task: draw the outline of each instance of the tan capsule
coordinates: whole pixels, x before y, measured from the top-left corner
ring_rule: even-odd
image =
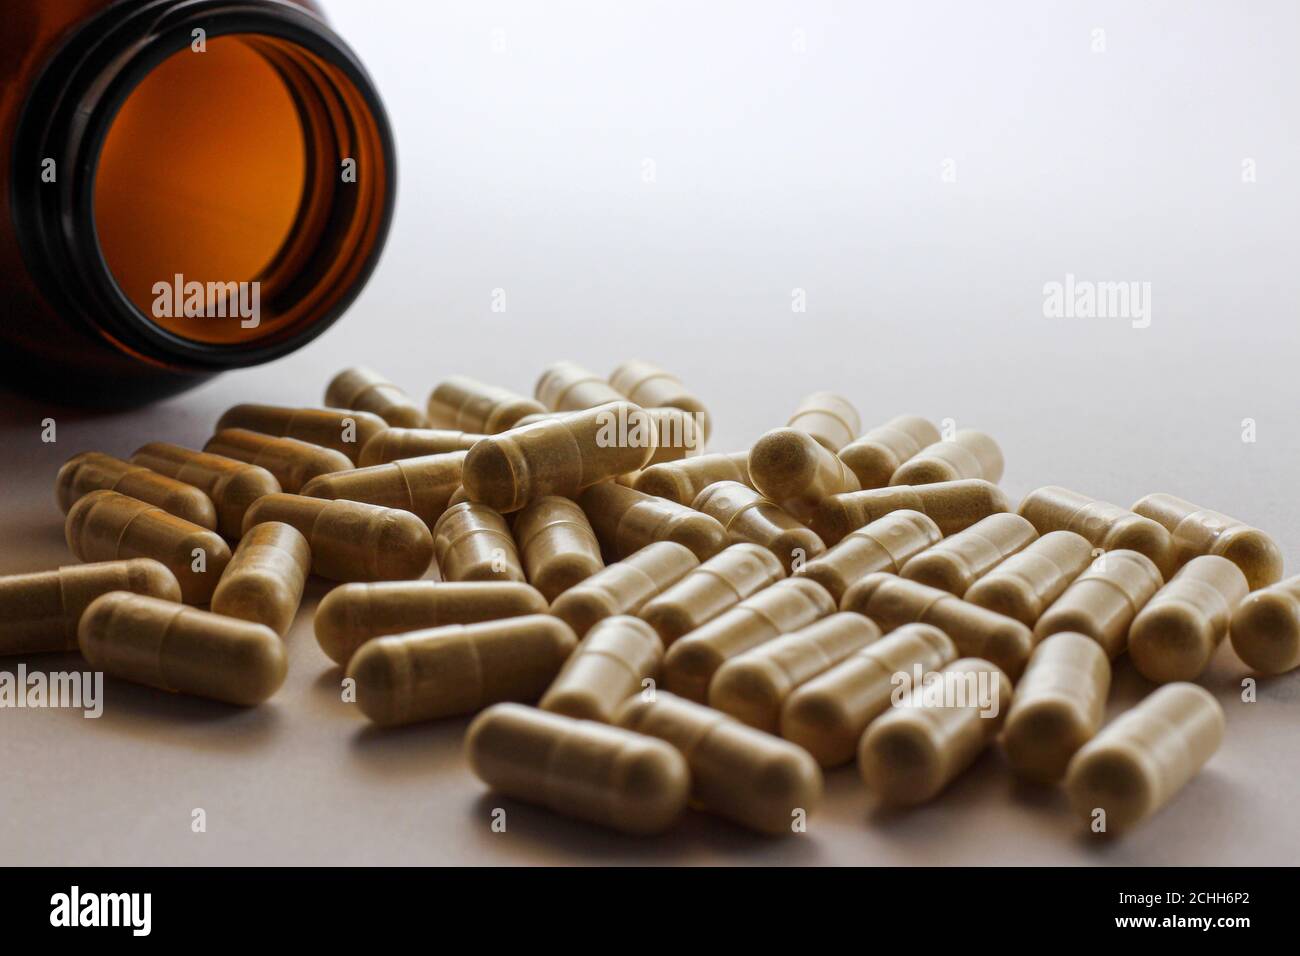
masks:
[[[633,484],[635,490],[688,506],[705,487],[721,481],[735,481],[752,487],[747,472],[748,452],[707,454],[685,460],[650,466],[639,472]]]
[[[348,662],[347,677],[355,681],[356,701],[362,712],[376,724],[391,726],[475,712],[491,704],[506,701],[532,702],[542,695],[578,642],[572,630],[562,621],[550,615],[532,615],[465,625],[454,625],[377,638],[362,645]]]
[[[1227,558],[1214,555],[1202,555],[1192,559],[1146,603],[1129,628],[1128,647],[1129,655],[1139,673],[1156,684],[1195,679],[1204,671],[1227,633],[1232,613],[1249,592],[1246,577],[1239,567]]]
[[[453,430],[414,428],[390,428],[372,438],[362,450],[358,462],[358,466],[365,467],[394,462],[400,460],[467,450],[486,435]]]
[[[655,541],[674,541],[687,546],[702,562],[724,550],[729,541],[725,528],[714,518],[682,505],[609,482],[605,482],[588,489],[579,496],[578,500],[604,550],[619,560]]]
[[[250,505],[262,496],[280,492],[280,486],[272,474],[263,468],[236,460],[167,443],[153,442],[140,447],[131,457],[132,462],[195,487],[206,493],[213,503],[217,514],[217,529],[225,538],[236,539],[240,536],[244,515]]]
[[[547,603],[534,587],[513,582],[463,582],[402,581],[394,582],[344,584],[328,592],[317,606],[313,622],[316,638],[322,650],[335,662],[346,665],[358,648],[373,638],[454,624],[467,624],[512,617],[541,614],[547,612]]]
[[[454,376],[435,386],[427,402],[427,417],[432,428],[453,429],[482,434],[497,434],[517,426],[525,417],[547,412],[541,403],[499,387],[483,383],[464,376]]]
[[[1117,717],[1074,755],[1068,767],[1065,788],[1074,810],[1093,832],[1118,833],[1128,829],[1162,807],[1192,778],[1220,746],[1224,733],[1224,714],[1219,704],[1206,689],[1190,683],[1173,683],[1157,689],[1136,706]]]
[[[648,700],[641,694],[628,699],[616,717],[619,726],[669,742],[683,754],[690,769],[692,799],[705,809],[734,822],[771,835],[789,834],[812,813],[821,802],[824,787],[821,770],[807,752],[781,739],[756,730],[710,708],[661,691]]]
[[[766,432],[751,449],[747,466],[752,486],[801,521],[810,521],[819,503],[830,496],[860,490],[856,476],[837,456],[806,433],[794,428],[783,428]]]
[[[1133,511],[1162,525],[1173,536],[1176,560],[1183,564],[1196,556],[1209,554],[1222,556],[1230,560],[1244,572],[1252,590],[1270,585],[1281,579],[1283,571],[1283,558],[1280,550],[1272,538],[1263,532],[1227,515],[1199,507],[1185,500],[1169,494],[1150,494],[1133,504]]]
[[[1132,550],[1116,550],[1105,553],[1064,591],[1061,596],[1040,617],[1033,630],[1039,640],[1064,630],[1083,633],[1097,641],[1112,660],[1126,649],[1129,627],[1139,612],[1163,584],[1163,579],[1156,565],[1144,555]]]
[[[56,496],[61,510],[65,515],[74,503],[89,492],[102,489],[112,490],[156,506],[189,522],[211,530],[217,528],[217,513],[213,502],[203,490],[140,465],[97,452],[85,452],[70,458],[60,469],[56,481]]]
[[[356,463],[365,444],[389,426],[379,415],[364,411],[330,408],[301,408],[256,404],[240,404],[228,409],[217,422],[216,431],[239,428],[279,437],[293,438],[340,452]]]
[[[952,439],[938,441],[923,449],[898,468],[889,481],[892,486],[922,485],[966,479],[981,479],[996,483],[1003,476],[1004,460],[1000,448],[991,436],[976,430],[964,429],[956,431]]]
[[[838,664],[881,637],[880,629],[866,617],[850,612],[840,612],[832,615],[731,658],[718,669],[709,685],[708,704],[752,727],[773,734],[779,733],[781,710],[787,698],[801,685]]]
[[[1070,531],[1060,530],[1046,533],[978,579],[965,591],[964,600],[1014,619],[1032,628],[1041,615],[1088,566],[1094,557],[1092,544],[1085,537]]]
[[[160,562],[176,577],[184,603],[206,605],[231,556],[230,548],[218,534],[170,514],[157,507],[110,490],[99,490],[84,496],[69,510],[65,525],[65,536],[70,549],[79,560],[88,562],[150,557]]]
[[[890,513],[903,509],[921,512],[933,520],[945,536],[959,532],[992,514],[1010,511],[1010,505],[1004,492],[996,485],[978,478],[916,486],[898,486],[834,495],[823,500],[818,506],[809,524],[828,547],[832,547],[850,533]]]
[[[1151,519],[1120,507],[1058,486],[1046,486],[1031,492],[1020,505],[1018,513],[1032,522],[1041,534],[1056,530],[1071,530],[1088,539],[1094,547],[1105,551],[1130,550],[1145,554],[1160,570],[1162,575],[1171,574],[1176,565],[1174,540],[1166,529]]]
[[[858,768],[865,783],[888,805],[914,805],[931,800],[971,765],[998,734],[1012,700],[1012,685],[1006,674],[987,660],[966,657],[947,665],[939,674],[940,680],[928,687],[914,688],[896,705],[869,724],[858,746]]]
[[[698,456],[703,452],[705,444],[704,433],[698,419],[690,413],[678,408],[666,407],[648,407],[644,411],[654,422],[656,437],[656,447],[648,464],[652,465],[682,460]]]
[[[311,552],[306,538],[295,527],[279,522],[266,522],[253,526],[240,542],[218,583],[211,600],[211,609],[214,613],[266,625],[282,637],[288,632],[301,601],[306,579],[311,567]]]
[[[769,551],[756,545],[741,543],[729,547],[689,572],[679,581],[645,604],[637,614],[655,629],[666,646],[783,577],[784,573],[779,562]]]
[[[788,575],[796,565],[802,567],[805,561],[816,559],[826,551],[820,538],[771,501],[752,488],[735,481],[723,481],[709,486],[698,495],[691,507],[718,520],[726,530],[731,541],[754,543],[769,550],[781,563]]]
[[[482,502],[504,513],[518,510],[531,501],[551,494],[574,498],[583,489],[610,478],[643,468],[654,452],[656,438],[653,419],[637,407],[623,401],[565,414],[483,439],[471,449],[465,463],[463,482],[472,500]]]
[[[668,648],[663,665],[664,684],[671,692],[699,703],[706,702],[710,683],[716,673],[728,660],[834,613],[835,603],[823,588],[808,579],[796,578],[782,580],[756,593],[675,642]]]
[[[604,566],[599,544],[584,512],[573,500],[556,496],[547,496],[534,501],[516,514],[513,529],[527,579],[548,601],[553,601],[562,593],[600,571]]]
[[[983,519],[970,527],[939,542],[929,549],[911,558],[903,567],[900,576],[961,596],[978,580],[1010,556],[1022,550],[1037,538],[1037,532],[1028,520],[1012,513],[998,513]]]
[[[833,453],[837,452],[855,438],[861,430],[860,415],[848,400],[829,392],[817,392],[804,397],[788,421],[787,426],[809,434],[821,445]]]
[[[1062,779],[1073,754],[1096,734],[1102,722],[1111,679],[1109,658],[1097,643],[1087,636],[1071,632],[1061,632],[1046,639],[1037,647],[1015,691],[1015,699],[1008,712],[1001,742],[1014,773],[1036,783],[1051,784]]]
[[[573,717],[610,723],[622,703],[657,677],[663,654],[663,644],[653,629],[639,618],[623,615],[605,619],[594,626],[581,641],[539,703],[542,709]]]
[[[645,408],[660,407],[670,407],[679,409],[697,416],[701,424],[703,438],[707,438],[712,424],[707,408],[676,376],[651,363],[638,360],[630,360],[617,367],[609,377],[609,384],[630,401]]]
[[[0,656],[73,650],[77,650],[77,626],[83,611],[99,596],[112,591],[124,591],[176,602],[181,600],[180,586],[171,571],[156,560],[141,558],[61,567],[57,570],[0,577]]]
[[[287,656],[283,642],[267,627],[151,597],[123,592],[112,592],[96,599],[84,612],[78,630],[78,646],[91,667],[121,678],[172,692],[190,694],[242,706],[255,706],[268,698],[283,684],[287,671]]]
[[[354,463],[341,452],[292,438],[272,436],[244,429],[233,428],[219,431],[204,446],[204,452],[237,460],[266,469],[279,481],[282,492],[297,493],[307,482],[318,476],[351,470]]]
[[[828,591],[837,604],[850,584],[874,572],[898,573],[906,562],[942,540],[942,534],[934,521],[917,511],[904,509],[892,512],[849,534],[823,555],[807,563],[794,574],[814,580]]]
[[[931,445],[940,441],[940,432],[930,421],[920,417],[903,415],[895,418],[863,435],[840,449],[838,455],[855,475],[861,488],[870,489],[888,486],[895,472],[906,462]]]
[[[591,721],[577,720],[522,705],[505,703],[488,708],[473,720],[466,735],[466,756],[472,770],[485,784],[509,797],[548,808],[554,812],[635,835],[658,834],[670,828],[684,814],[690,790],[690,773],[683,756],[676,749],[659,740]]]
[[[675,542],[661,541],[649,545],[621,561],[610,565],[561,594],[551,605],[550,612],[570,625],[578,636],[583,636],[600,620],[622,614],[636,614],[650,600],[680,580],[699,564],[699,559],[685,546]]]
[[[1295,576],[1250,594],[1236,609],[1231,620],[1230,633],[1233,648],[1244,663],[1260,674],[1273,675],[1284,673],[1300,666],[1300,576]]]
[[[278,494],[262,497],[250,508],[245,518],[245,534],[259,522],[278,521],[291,525],[305,536],[312,553],[312,573],[337,581],[369,581],[400,580],[420,577],[428,570],[433,556],[433,540],[428,528],[416,517],[404,511],[348,500],[335,501],[296,495]]]
[[[500,514],[484,505],[464,501],[447,509],[434,527],[435,559],[443,580],[451,582],[468,581],[506,581],[525,582],[525,576],[510,529]]]
[[[624,400],[624,395],[597,374],[571,361],[560,361],[548,366],[537,382],[534,391],[535,397],[549,410],[562,412],[583,410],[613,402]]]
[[[319,477],[304,485],[300,493],[304,496],[326,499],[355,501],[410,512],[432,528],[447,509],[452,495],[461,484],[467,452],[459,451],[412,458]]]
[[[937,627],[952,639],[959,653],[967,657],[978,657],[995,664],[1014,679],[1022,672],[1034,644],[1034,635],[1029,628],[1019,622],[968,603],[949,593],[917,582],[883,573],[872,573],[846,590],[840,608],[869,616],[887,633],[905,624],[924,623]]]
[[[428,423],[425,413],[414,400],[401,389],[370,368],[354,367],[339,372],[328,384],[324,399],[325,405],[333,408],[359,410],[376,414],[391,426],[401,428],[424,428]]]
[[[908,624],[870,644],[799,686],[786,698],[780,713],[780,735],[807,750],[826,769],[853,761],[859,740],[870,722],[889,709],[900,676],[937,672],[957,659],[957,651],[951,640],[939,629],[925,624]]]

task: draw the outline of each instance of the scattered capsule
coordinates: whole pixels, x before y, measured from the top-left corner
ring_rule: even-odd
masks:
[[[1156,684],[1195,679],[1204,671],[1227,633],[1232,613],[1249,592],[1246,577],[1239,567],[1227,558],[1216,555],[1202,555],[1192,559],[1146,603],[1131,624],[1128,639],[1129,655],[1139,673]]]
[[[328,384],[324,400],[326,406],[342,409],[354,409],[376,414],[391,426],[401,428],[422,428],[427,426],[426,414],[416,402],[400,388],[368,368],[356,367],[340,371]]]
[[[583,636],[600,620],[622,614],[634,615],[650,600],[680,580],[699,564],[699,559],[686,546],[670,541],[661,541],[649,545],[625,559],[610,565],[562,593],[551,605],[550,612],[570,625],[578,636]]]
[[[213,502],[203,490],[140,465],[97,452],[85,452],[70,458],[60,469],[56,481],[56,496],[61,510],[65,515],[75,502],[91,491],[103,489],[112,490],[158,507],[189,522],[211,530],[217,528],[217,513]]]
[[[1300,666],[1300,576],[1294,576],[1271,586],[1252,593],[1238,605],[1231,620],[1230,635],[1233,648],[1244,663],[1260,674],[1273,675],[1284,673]]]
[[[637,614],[655,629],[666,646],[783,577],[784,573],[779,561],[766,549],[753,544],[741,543],[729,547],[704,562],[643,606]]]
[[[663,644],[653,628],[638,618],[623,615],[605,619],[594,626],[581,641],[539,703],[542,709],[573,717],[610,723],[621,704],[656,678],[663,654]]]
[[[295,527],[279,522],[265,522],[254,526],[240,542],[220,579],[212,596],[211,609],[214,613],[266,625],[282,637],[287,633],[300,604],[311,562],[311,553],[306,538]]]
[[[377,415],[365,411],[328,408],[299,408],[254,404],[240,404],[228,409],[217,422],[216,430],[244,429],[278,437],[292,438],[340,452],[356,463],[365,444],[389,425]]]
[[[825,546],[815,534],[757,491],[739,482],[725,481],[708,486],[695,499],[691,507],[718,520],[726,530],[732,543],[748,542],[767,548],[780,562],[788,575],[795,568],[825,553]]]
[[[562,593],[600,571],[604,566],[599,544],[584,512],[573,500],[556,496],[547,496],[533,501],[516,515],[513,529],[527,580],[549,601],[553,601]]]
[[[747,469],[749,452],[707,454],[674,462],[652,465],[639,472],[632,487],[639,492],[667,499],[679,504],[688,505],[709,485],[722,481],[735,481],[751,487]]]
[[[828,496],[860,490],[856,476],[836,455],[803,431],[789,427],[766,432],[751,449],[748,461],[748,472],[754,488],[802,521],[810,520],[818,505]]]
[[[1010,508],[1006,495],[998,486],[981,479],[966,479],[957,481],[914,486],[895,486],[829,496],[819,504],[810,522],[811,527],[828,547],[834,546],[848,534],[892,512],[905,509],[921,512],[931,518],[945,536],[959,532],[994,513],[1007,512]]]
[[[318,476],[351,470],[354,462],[341,452],[309,443],[295,438],[276,437],[244,429],[233,428],[219,431],[204,446],[204,452],[237,460],[266,469],[279,481],[282,492],[297,493],[308,482]]]
[[[433,527],[436,562],[443,580],[451,582],[468,581],[506,581],[525,582],[525,576],[511,532],[502,516],[487,506],[471,502],[463,502],[447,509]]]
[[[1031,492],[1021,504],[1018,513],[1032,522],[1041,535],[1056,530],[1071,530],[1088,539],[1094,547],[1105,551],[1132,550],[1143,554],[1156,564],[1162,575],[1171,574],[1176,565],[1174,540],[1166,529],[1151,519],[1107,502],[1097,500],[1059,486],[1046,486]]]
[[[676,376],[653,364],[638,360],[630,360],[617,367],[609,377],[609,384],[630,401],[644,408],[661,407],[672,407],[696,415],[701,425],[702,437],[706,439],[711,427],[711,419],[705,406]]]
[[[898,573],[909,560],[942,540],[942,534],[933,520],[917,511],[904,509],[892,512],[850,533],[823,555],[807,563],[794,574],[814,580],[826,589],[837,603],[851,584],[873,572]]]
[[[237,539],[241,532],[244,515],[250,505],[260,497],[282,491],[278,482],[266,469],[240,461],[167,443],[153,442],[140,447],[131,457],[132,462],[190,485],[206,493],[216,508],[217,530],[226,538]]]
[[[861,430],[860,415],[848,400],[829,392],[817,392],[804,397],[786,424],[791,428],[797,429],[810,435],[821,445],[833,453],[837,452],[855,438]]]
[[[1013,513],[998,513],[983,519],[970,527],[943,540],[909,560],[902,569],[901,576],[961,596],[978,580],[1010,556],[1022,550],[1039,537],[1030,521]]]
[[[1061,596],[1040,617],[1033,631],[1039,640],[1064,630],[1082,633],[1097,641],[1112,660],[1125,650],[1129,628],[1135,617],[1163,584],[1161,573],[1153,562],[1143,554],[1130,550],[1116,550],[1105,553],[1064,591]]]
[[[1283,575],[1283,560],[1281,551],[1271,537],[1259,530],[1221,513],[1202,508],[1175,496],[1167,494],[1150,494],[1133,504],[1133,511],[1162,525],[1173,537],[1177,562],[1184,563],[1199,555],[1218,555],[1229,559],[1244,572],[1252,590],[1276,583]]]
[[[597,374],[569,361],[561,361],[553,364],[546,369],[536,384],[534,395],[547,409],[560,412],[584,410],[612,402],[622,402],[625,396]]]
[[[654,422],[656,437],[656,447],[648,464],[652,465],[682,460],[701,455],[705,445],[704,433],[697,419],[690,413],[675,407],[648,407],[644,411]]]
[[[434,388],[427,402],[427,417],[434,428],[461,430],[488,435],[500,433],[521,424],[524,417],[547,412],[541,403],[499,387],[482,383],[464,376],[453,376]]]
[[[447,509],[452,495],[461,484],[467,452],[459,451],[400,460],[319,477],[307,483],[300,491],[303,496],[326,499],[355,501],[410,512],[432,528]]]
[[[840,449],[838,455],[855,475],[861,488],[870,489],[885,487],[899,468],[926,448],[940,441],[940,432],[930,421],[920,417],[903,415],[869,431]]]
[[[479,440],[487,436],[482,434],[443,429],[409,428],[390,428],[373,437],[362,450],[357,464],[362,467],[385,464],[401,460],[468,450]]]
[[[1034,626],[1041,615],[1088,566],[1094,558],[1093,545],[1085,538],[1075,532],[1060,530],[1046,533],[978,579],[965,591],[964,600],[1014,619],[1030,627]]]
[[[620,559],[656,541],[674,541],[687,546],[702,562],[724,550],[729,541],[727,531],[717,519],[673,502],[641,493],[612,482],[605,482],[588,489],[579,496],[578,502],[586,514],[599,541],[607,553]]]
[[[970,429],[956,431],[952,439],[938,441],[924,448],[897,469],[889,481],[892,486],[923,485],[967,479],[981,479],[996,483],[1002,476],[1004,469],[1003,455],[997,443],[986,433]]]

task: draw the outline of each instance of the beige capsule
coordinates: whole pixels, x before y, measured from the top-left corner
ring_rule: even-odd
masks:
[[[513,617],[546,613],[548,603],[534,587],[514,582],[467,582],[392,581],[388,582],[346,584],[328,591],[317,607],[312,624],[320,647],[335,662],[345,666],[359,647],[373,638],[455,624],[468,624]]]
[[[702,437],[706,439],[711,427],[711,421],[707,408],[682,382],[679,378],[654,364],[639,360],[629,360],[618,366],[609,377],[609,384],[630,401],[645,408],[660,407],[677,408],[696,416],[701,425]]]
[[[1015,679],[1020,675],[1035,643],[1034,633],[1024,624],[969,603],[947,592],[910,580],[883,573],[873,573],[857,582],[846,591],[841,602],[841,610],[855,611],[871,618],[887,633],[908,623],[927,623],[939,628],[952,639],[960,654],[990,661]]]
[[[364,411],[332,408],[300,408],[259,404],[239,404],[227,410],[218,420],[216,431],[239,428],[279,437],[293,438],[340,452],[356,463],[365,444],[389,426],[379,415]]]
[[[435,386],[427,402],[427,416],[431,427],[442,429],[454,429],[483,434],[497,434],[519,425],[526,417],[547,412],[545,406],[530,398],[463,376],[454,376]]]
[[[217,528],[217,513],[213,502],[203,490],[154,471],[143,465],[125,461],[103,453],[85,452],[70,458],[59,470],[56,480],[56,496],[61,510],[65,515],[75,502],[89,492],[102,489],[112,490],[156,506],[189,522],[211,530]]]
[[[1046,639],[1035,649],[1024,675],[1016,686],[1015,699],[1007,715],[1002,737],[1002,745],[1012,769],[1018,776],[1042,784],[1055,783],[1062,778],[1073,754],[1096,734],[1102,722],[1111,679],[1109,658],[1096,642],[1087,636],[1071,632],[1061,632]]]
[[[963,596],[966,601],[1007,616],[1033,627],[1041,615],[1088,566],[1094,558],[1093,546],[1085,537],[1070,531],[1059,530],[1046,533],[1001,563],[970,585]]]
[[[173,602],[181,602],[181,591],[174,574],[157,560],[139,558],[62,567],[57,570],[0,577],[0,656],[77,650],[77,626],[84,610],[99,596],[112,591],[123,591],[150,596]]]
[[[830,496],[859,490],[859,484],[855,475],[843,461],[808,434],[795,428],[783,428],[769,431],[758,440],[750,451],[747,467],[753,487],[801,521],[810,521],[819,503]]]
[[[547,496],[533,501],[516,515],[513,529],[527,580],[549,601],[600,571],[604,566],[599,543],[587,517],[578,504],[570,499],[556,496]]]
[[[841,448],[837,454],[855,475],[862,489],[880,488],[889,485],[891,478],[902,465],[928,447],[940,441],[940,432],[929,420],[920,417],[903,415],[875,428]]]
[[[283,641],[266,626],[184,606],[152,597],[124,592],[111,592],[96,599],[85,611],[78,628],[78,646],[91,667],[121,678],[176,693],[190,694],[242,706],[254,706],[266,700],[283,684],[287,671],[287,657]]]
[[[1282,578],[1283,560],[1279,547],[1269,535],[1238,520],[1218,512],[1202,508],[1176,496],[1161,493],[1148,495],[1134,504],[1133,511],[1160,524],[1173,536],[1176,560],[1183,564],[1198,555],[1218,555],[1229,559],[1243,571],[1252,590],[1271,585]]]
[[[1233,648],[1244,663],[1260,674],[1273,675],[1284,673],[1300,666],[1300,576],[1295,576],[1250,594],[1234,611],[1230,626],[1230,635]]]
[[[683,754],[690,769],[692,800],[710,812],[757,831],[773,835],[791,834],[820,805],[824,788],[821,770],[807,752],[782,739],[760,732],[710,708],[661,691],[649,698],[640,694],[626,700],[615,721],[624,728],[669,742]]]
[[[390,463],[400,460],[461,451],[466,451],[486,435],[446,429],[402,428],[394,427],[380,433],[368,442],[360,454],[358,465],[364,467]]]
[[[250,508],[245,518],[245,534],[258,523],[276,521],[293,525],[307,540],[312,553],[312,573],[337,581],[379,581],[418,578],[428,570],[433,557],[433,540],[429,529],[415,516],[405,511],[348,500],[335,501],[296,495],[279,494],[262,497]]]
[[[664,406],[647,408],[643,411],[653,420],[656,434],[656,448],[647,466],[698,457],[704,451],[705,441],[703,429],[698,419],[690,413],[676,408]]]
[[[1055,530],[1068,530],[1078,533],[1090,541],[1094,547],[1105,551],[1130,550],[1145,554],[1160,570],[1162,575],[1171,574],[1176,564],[1174,540],[1165,528],[1149,518],[1119,507],[1058,486],[1046,486],[1031,492],[1020,505],[1018,513],[1032,522],[1042,535]]]
[[[1121,833],[1157,811],[1185,786],[1221,745],[1224,733],[1224,716],[1221,706],[1208,691],[1192,683],[1172,683],[1159,688],[1133,708],[1121,714],[1076,753],[1068,766],[1065,788],[1076,814],[1095,832]]]
[[[237,539],[241,533],[244,515],[251,504],[262,496],[281,492],[280,486],[272,474],[264,468],[214,454],[196,451],[169,443],[153,442],[141,446],[131,457],[132,462],[191,485],[207,494],[214,504],[217,515],[217,530],[228,539]]]
[[[579,718],[611,723],[620,705],[630,696],[643,690],[657,677],[664,650],[662,641],[648,624],[636,617],[621,615],[603,620],[595,625],[581,641],[539,703],[541,709]]]
[[[913,687],[901,702],[870,723],[858,745],[858,767],[864,783],[888,805],[915,805],[934,798],[970,765],[996,737],[1005,720],[1008,707],[1012,705],[1012,683],[1004,672],[987,660],[965,657],[945,666],[933,683],[921,688]]]
[[[612,482],[605,482],[583,491],[578,500],[604,550],[618,560],[656,541],[674,541],[686,546],[702,561],[712,557],[728,546],[729,538],[726,530],[718,520],[686,506],[639,492]]]
[[[1033,631],[1039,640],[1064,630],[1083,633],[1097,641],[1112,660],[1126,649],[1129,629],[1135,617],[1164,583],[1160,572],[1154,563],[1144,555],[1132,550],[1108,551],[1069,586],[1038,620]]]
[[[779,733],[781,710],[788,697],[799,687],[880,638],[881,632],[874,622],[856,613],[841,611],[729,659],[715,673],[708,689],[708,704],[752,727],[773,734]]]
[[[965,479],[957,481],[914,486],[895,486],[829,496],[819,504],[809,524],[828,547],[834,546],[848,534],[892,512],[905,509],[920,512],[933,520],[945,536],[959,532],[992,514],[1010,511],[1010,505],[1005,493],[996,485],[981,479]]]
[[[853,761],[859,740],[872,720],[889,709],[901,676],[937,672],[958,658],[956,647],[942,631],[928,624],[907,624],[871,643],[796,688],[783,702],[779,719],[780,735],[807,750],[826,769]]]
[[[873,572],[898,573],[906,562],[942,540],[942,534],[934,521],[919,512],[906,509],[892,512],[849,534],[823,555],[807,563],[794,574],[814,580],[827,590],[837,603],[851,584]]]
[[[634,835],[658,834],[672,827],[685,811],[690,790],[690,773],[684,757],[672,746],[656,739],[592,721],[574,719],[517,704],[503,703],[486,709],[473,720],[466,735],[466,757],[474,774],[490,787],[511,798],[539,805],[561,814]]]
[[[549,612],[570,625],[578,636],[583,636],[600,620],[622,614],[636,614],[650,600],[680,580],[699,564],[699,559],[686,546],[670,541],[660,541],[649,545],[623,560],[608,566],[563,593],[553,601]]]
[[[981,479],[996,483],[1003,476],[1004,460],[1000,448],[991,436],[976,430],[965,429],[956,431],[952,439],[938,441],[924,448],[897,469],[889,481],[892,486],[922,485],[966,479]]]
[[[900,572],[901,576],[961,596],[978,580],[1010,556],[1024,549],[1039,536],[1030,521],[1012,513],[998,513],[983,519],[970,527],[943,540],[909,560]]]
[[[787,423],[788,426],[811,435],[818,443],[833,453],[837,452],[855,438],[861,430],[860,417],[856,409],[847,399],[830,392],[815,392],[802,399]]]
[[[205,452],[237,460],[266,469],[279,481],[282,492],[297,493],[307,482],[318,476],[351,470],[354,463],[341,452],[292,438],[271,436],[245,429],[232,428],[219,431],[204,446]]]
[[[1156,684],[1195,679],[1204,671],[1228,631],[1232,613],[1249,592],[1247,580],[1240,568],[1226,557],[1203,555],[1192,559],[1152,597],[1137,615],[1129,629],[1128,652],[1138,672]]]
[[[693,458],[650,466],[639,472],[632,486],[636,491],[670,500],[679,504],[690,505],[703,489],[720,481],[735,481],[751,487],[747,469],[748,452],[706,454]]]
[[[304,496],[326,499],[355,501],[410,512],[432,528],[447,509],[452,495],[461,485],[467,452],[458,451],[401,460],[319,477],[304,485],[300,493]]]
[[[835,603],[822,587],[807,579],[795,578],[779,581],[749,597],[673,643],[666,652],[663,665],[664,684],[672,692],[700,704],[706,701],[710,684],[715,674],[728,660],[834,613]]]
[[[578,643],[573,631],[562,621],[550,615],[532,615],[465,625],[451,625],[366,641],[351,657],[346,673],[355,683],[357,705],[370,720],[384,727],[471,713],[502,701],[533,702],[546,690]]]
[[[519,554],[509,528],[500,514],[487,506],[471,502],[463,502],[447,509],[433,527],[436,563],[444,580],[449,582],[472,581],[509,581],[522,582],[526,580]]]
[[[725,481],[708,486],[693,500],[691,507],[718,520],[726,530],[731,541],[736,543],[747,542],[766,548],[779,560],[786,574],[825,553],[825,546],[815,534],[757,491],[739,482]]]
[[[428,423],[425,413],[415,401],[400,388],[373,370],[363,367],[352,367],[339,372],[327,385],[324,400],[325,405],[334,408],[359,410],[376,414],[391,426],[401,428],[424,428]]]
[[[99,490],[82,497],[69,510],[65,525],[65,536],[70,549],[79,560],[93,562],[138,558],[152,558],[160,562],[176,577],[185,604],[207,604],[231,556],[230,548],[218,534],[177,517],[157,507],[110,490]]]
[[[754,594],[785,576],[779,561],[767,550],[756,545],[741,543],[729,547],[690,571],[680,580],[646,603],[637,614],[656,630],[666,646]]]
[[[211,609],[214,613],[266,625],[282,637],[288,632],[301,602],[307,576],[311,566],[311,552],[306,538],[295,527],[279,522],[265,522],[253,526],[240,542],[218,583],[211,600]]]
[[[536,383],[534,395],[548,410],[561,412],[576,411],[624,400],[624,395],[597,374],[571,361],[560,361],[548,366]]]

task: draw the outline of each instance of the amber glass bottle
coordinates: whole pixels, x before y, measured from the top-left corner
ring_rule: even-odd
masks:
[[[395,193],[395,152],[386,115],[365,69],[309,0],[6,0],[0,47],[0,382],[82,401],[121,403],[176,391],[222,370],[272,360],[312,340],[340,316],[368,279],[386,239]]]

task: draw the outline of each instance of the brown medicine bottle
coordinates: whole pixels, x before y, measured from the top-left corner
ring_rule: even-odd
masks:
[[[283,355],[318,336],[345,310],[371,274],[387,235],[396,188],[395,151],[383,105],[359,60],[328,26],[314,0],[6,0],[0,54],[0,384],[98,404],[137,401],[180,390],[224,369],[259,364]]]

